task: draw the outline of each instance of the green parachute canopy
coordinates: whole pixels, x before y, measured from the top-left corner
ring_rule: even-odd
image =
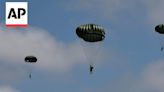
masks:
[[[36,63],[37,62],[37,58],[34,56],[26,56],[25,58],[25,62],[30,63]]]
[[[164,24],[160,24],[155,27],[155,31],[161,34],[164,34]]]
[[[100,26],[95,24],[83,24],[85,25],[81,25],[76,28],[76,32],[77,36],[84,40],[85,41],[90,42],[94,42],[103,41],[105,37],[105,33],[104,29]]]

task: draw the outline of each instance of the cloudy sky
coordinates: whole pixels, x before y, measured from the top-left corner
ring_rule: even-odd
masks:
[[[0,92],[121,92],[164,92],[164,54],[160,50],[160,45],[164,44],[164,37],[154,32],[154,27],[159,24],[164,23],[164,11],[163,13],[164,5],[164,0],[1,0],[0,3],[0,66]],[[76,35],[75,32],[76,27],[82,24],[86,24],[89,23],[94,23],[103,26],[106,32],[106,37],[103,43],[101,44],[96,57],[92,62],[95,66],[94,74],[90,75],[88,70],[90,61],[87,57],[91,57],[96,53],[90,54],[93,50],[84,50],[87,46],[83,44]],[[29,1],[29,28],[5,28],[5,2],[8,1]],[[24,62],[24,57],[28,55],[34,55],[38,58],[38,62],[35,64],[28,64]],[[32,79],[27,78],[30,72],[32,72]]]

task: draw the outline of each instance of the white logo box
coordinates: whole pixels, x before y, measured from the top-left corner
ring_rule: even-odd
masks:
[[[24,27],[28,26],[28,2],[6,2],[6,26],[13,27]]]

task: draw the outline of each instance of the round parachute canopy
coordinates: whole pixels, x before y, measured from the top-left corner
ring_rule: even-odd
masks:
[[[30,63],[36,63],[37,62],[37,58],[34,56],[26,56],[25,58],[25,62]]]
[[[155,27],[155,31],[161,34],[164,34],[164,24],[160,24]]]
[[[95,24],[83,24],[85,25],[80,25],[80,26],[76,28],[76,32],[77,36],[84,40],[85,41],[90,42],[94,42],[103,41],[105,37],[105,33],[104,29],[100,26]]]

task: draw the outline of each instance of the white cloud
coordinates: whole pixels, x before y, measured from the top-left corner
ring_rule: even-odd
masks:
[[[151,64],[146,67],[144,73],[143,71],[144,76],[143,74],[144,80],[146,85],[149,86],[150,89],[155,90],[158,92],[163,92],[164,90],[164,86],[163,88],[164,84],[164,64],[163,60],[161,61],[159,61],[155,63]]]
[[[71,43],[67,43],[67,44],[61,41],[56,40],[55,37],[51,36],[46,30],[38,29],[38,28],[16,29],[11,28],[11,29],[1,26],[0,29],[0,44],[1,42],[0,49],[0,76],[0,80],[12,80],[21,79],[19,78],[26,75],[27,78],[27,73],[28,73],[33,70],[31,69],[36,69],[40,71],[57,73],[55,72],[64,73],[70,71],[74,66],[84,64],[89,64],[89,61],[85,55],[85,53],[89,53],[91,51],[87,50],[86,50],[84,54],[83,45],[82,47],[80,41],[76,41]],[[24,62],[24,58],[28,55],[33,55],[37,57],[38,61],[37,63],[33,64],[28,64]],[[94,52],[93,54],[88,54],[88,57],[93,56],[94,56]],[[99,60],[101,59],[102,61],[102,57],[95,58]],[[101,52],[101,55],[105,54]]]
[[[7,29],[1,28],[2,31],[0,33],[0,44],[1,42],[0,49],[0,55],[1,61],[9,62],[14,64],[15,63],[20,64],[24,64],[24,60],[25,56],[29,55],[33,55],[37,57],[38,59],[38,63],[36,63],[36,67],[38,68],[45,69],[53,69],[53,71],[66,70],[72,66],[73,65],[81,62],[82,63],[81,61],[83,61],[83,56],[84,56],[78,43],[65,44],[62,42],[60,42],[58,41],[44,30],[32,28],[25,30],[21,30]]]
[[[7,86],[0,86],[0,92],[21,92],[17,90],[12,88],[13,87]]]
[[[102,92],[107,92],[111,91],[118,92],[122,91],[123,92],[140,92],[138,91],[143,92],[164,92],[164,64],[163,60],[160,61],[158,61],[154,63],[148,64],[143,70],[142,72],[137,75],[131,74],[132,73],[122,75],[121,77],[120,75],[120,79],[117,79],[112,82],[112,84],[109,83],[107,87],[103,89],[106,90]]]
[[[138,13],[140,8],[143,6],[142,1],[130,0],[88,0],[90,1],[86,0],[75,0],[77,1],[71,0],[73,1],[67,2],[67,4],[64,4],[64,8],[65,6],[66,8],[67,9],[78,12],[78,13],[82,12],[87,15],[87,14],[98,15],[97,18],[104,17],[108,19],[110,19],[114,18],[114,19],[118,18],[123,15],[129,15],[129,17],[133,14],[134,17],[134,14]],[[140,11],[142,11],[141,9]],[[71,6],[73,7],[70,7]]]
[[[147,13],[148,19],[151,24],[157,24],[164,23],[164,17],[163,19],[164,14],[163,10],[164,6],[164,1],[162,0],[144,0],[143,2],[147,9]]]
[[[164,23],[164,17],[163,19],[164,14],[163,10],[164,6],[164,1],[162,0],[75,0],[77,1],[71,0],[73,1],[68,2],[65,4],[63,4],[66,9],[68,9],[68,11],[72,11],[76,13],[81,13],[85,15],[80,17],[84,19],[84,20],[87,19],[87,21],[90,17],[90,19],[99,20],[105,19],[106,20],[110,22],[108,23],[114,23],[116,22],[120,24],[121,23],[127,23],[128,26],[131,22],[133,24],[138,23],[138,24],[135,25],[139,25],[139,23],[154,24]]]

